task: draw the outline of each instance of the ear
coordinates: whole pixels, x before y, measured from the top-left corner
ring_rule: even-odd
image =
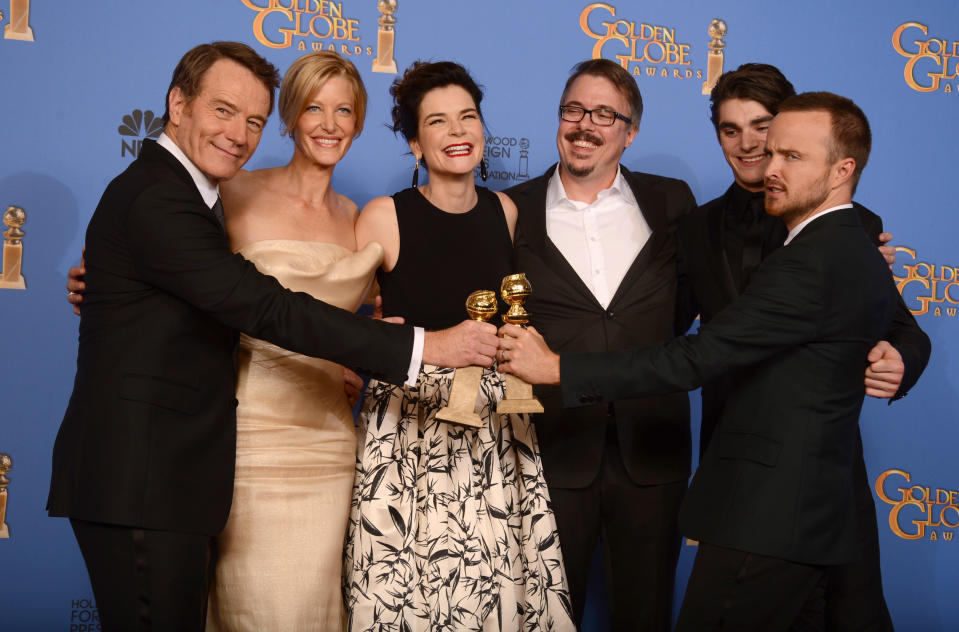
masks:
[[[178,85],[170,91],[168,98],[168,102],[169,122],[176,126],[180,124],[181,116],[186,105],[187,101],[183,92]]]
[[[411,151],[417,160],[422,160],[423,153],[418,140],[414,138],[414,139],[409,140],[409,146]]]
[[[833,188],[842,186],[851,181],[856,167],[856,161],[851,157],[847,157],[840,160],[833,165],[832,170]]]
[[[630,126],[628,130],[627,137],[624,147],[624,149],[628,148],[632,143],[638,133],[639,126],[638,125],[634,126]]]

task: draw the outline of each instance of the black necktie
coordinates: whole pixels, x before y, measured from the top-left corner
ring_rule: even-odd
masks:
[[[760,194],[751,197],[743,218],[743,229],[742,274],[739,287],[741,292],[747,287],[762,259],[763,241],[763,220],[765,216],[764,203],[764,196]]]
[[[225,224],[223,208],[221,200],[219,196],[218,196],[216,201],[211,210],[222,228],[225,228]]]

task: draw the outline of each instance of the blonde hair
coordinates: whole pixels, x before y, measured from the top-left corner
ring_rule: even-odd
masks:
[[[356,125],[355,137],[359,136],[363,128],[367,102],[367,94],[362,79],[352,62],[331,51],[320,51],[304,55],[292,63],[283,78],[279,93],[278,112],[283,125],[282,133],[292,137],[294,127],[310,100],[327,81],[334,77],[343,77],[351,84],[353,95],[353,106]]]

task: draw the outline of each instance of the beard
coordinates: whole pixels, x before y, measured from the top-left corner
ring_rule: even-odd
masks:
[[[601,147],[605,142],[602,138],[584,131],[575,131],[565,134],[564,139],[572,144],[577,140],[584,140]],[[567,172],[576,177],[585,177],[591,174],[594,170],[596,165],[594,164],[585,165],[580,167],[574,166],[566,162],[563,166]],[[575,156],[575,146],[571,151]]]
[[[805,191],[797,192],[794,197],[787,196],[780,200],[772,200],[767,196],[765,200],[765,209],[767,213],[781,219],[787,226],[791,227],[800,222],[809,214],[820,206],[829,197],[828,172],[823,174],[822,178],[811,184]],[[790,192],[789,188],[785,188],[786,194]]]

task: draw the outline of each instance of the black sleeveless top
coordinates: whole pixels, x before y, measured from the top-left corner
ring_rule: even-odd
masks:
[[[498,294],[502,278],[511,273],[512,246],[508,228],[500,201],[496,194],[483,187],[476,187],[478,198],[476,205],[469,211],[461,214],[447,213],[432,205],[419,190],[410,188],[393,195],[399,228],[400,250],[396,265],[388,274],[378,269],[377,276],[383,301],[384,316],[402,316],[410,324],[432,330],[447,328],[468,318],[465,307],[467,296],[478,289],[496,291],[501,314],[506,308]],[[490,321],[497,325],[501,320],[498,316]]]

